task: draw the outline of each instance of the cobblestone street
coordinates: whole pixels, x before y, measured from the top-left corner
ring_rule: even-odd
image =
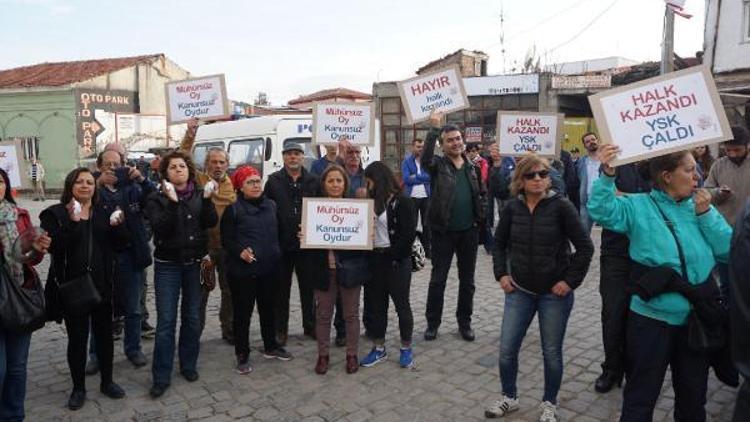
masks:
[[[412,281],[411,300],[415,318],[414,345],[417,368],[403,369],[398,366],[398,334],[395,310],[391,305],[387,343],[390,359],[372,368],[362,368],[354,375],[345,374],[343,348],[331,348],[331,368],[326,376],[316,375],[313,370],[317,355],[315,342],[302,336],[301,317],[297,289],[293,288],[290,323],[290,338],[286,349],[294,355],[293,361],[266,360],[255,350],[250,354],[255,370],[245,377],[234,373],[234,349],[221,340],[218,316],[219,289],[212,292],[199,360],[200,380],[190,384],[175,372],[171,388],[157,401],[148,396],[153,340],[144,340],[143,346],[150,365],[135,370],[122,353],[122,341],[115,342],[114,379],[126,390],[127,398],[113,401],[99,393],[99,376],[87,377],[89,401],[77,412],[68,411],[65,404],[72,387],[66,360],[66,339],[63,326],[52,323],[34,334],[29,357],[26,411],[28,421],[172,421],[185,420],[330,421],[403,421],[484,420],[484,407],[500,395],[497,365],[499,330],[503,306],[503,293],[492,277],[491,258],[479,249],[473,323],[477,341],[468,344],[459,337],[455,321],[457,279],[454,265],[448,281],[443,322],[438,340],[426,343],[422,337],[425,327],[424,313],[430,266],[415,274]],[[603,354],[601,342],[598,252],[585,281],[575,292],[575,303],[569,324],[564,348],[565,372],[559,398],[559,414],[562,421],[588,422],[617,420],[621,398],[621,388],[604,395],[594,392],[593,383],[599,372]],[[506,421],[536,421],[543,388],[543,367],[538,326],[536,320],[530,327],[519,358],[519,390],[521,410],[506,417]],[[734,405],[736,391],[720,384],[712,374],[709,379],[707,410],[711,421],[729,421]],[[672,421],[673,392],[667,380],[655,414],[655,421]],[[30,209],[36,223],[39,211],[54,202],[39,203],[22,198],[19,205]],[[149,307],[152,325],[156,325],[152,271],[149,267]],[[260,346],[257,310],[251,321],[251,346]],[[359,356],[367,352],[370,344],[362,337]],[[42,279],[46,279],[48,261],[48,257],[40,267]],[[592,234],[598,243],[599,229]]]

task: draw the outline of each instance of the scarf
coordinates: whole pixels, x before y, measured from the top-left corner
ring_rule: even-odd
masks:
[[[5,266],[10,275],[19,283],[23,283],[24,278],[23,269],[23,265],[13,255],[13,245],[19,235],[16,224],[18,218],[16,208],[13,204],[5,200],[0,200],[0,243],[2,246]]]
[[[176,193],[178,197],[178,199],[182,200],[186,200],[190,198],[194,192],[195,186],[194,182],[190,181],[187,185],[185,189],[186,190],[180,190],[176,189]]]

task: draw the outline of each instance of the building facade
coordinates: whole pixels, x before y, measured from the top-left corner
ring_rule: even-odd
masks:
[[[92,164],[97,154],[107,143],[119,142],[129,149],[168,145],[178,128],[166,126],[166,108],[164,84],[168,81],[186,79],[191,75],[161,54],[147,56],[41,64],[0,71],[0,146],[14,145],[17,151],[16,162],[21,181],[19,188],[28,189],[31,185],[25,174],[32,157],[37,157],[46,168],[46,181],[49,188],[61,188],[66,174],[76,166]],[[147,132],[149,137],[145,143],[143,133]]]
[[[750,127],[750,0],[707,0],[706,24],[704,34],[704,62],[709,65],[714,77],[729,119],[732,124],[742,124]]]

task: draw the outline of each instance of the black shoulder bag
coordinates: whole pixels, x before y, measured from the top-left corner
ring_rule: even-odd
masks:
[[[710,324],[701,318],[700,314],[691,306],[691,310],[688,319],[688,344],[689,348],[696,352],[703,353],[708,353],[713,352],[722,348],[725,342],[725,333],[722,324]],[[677,246],[683,279],[688,282],[686,263],[683,250],[677,236],[674,228],[674,224],[666,215],[654,199],[650,197],[663,219],[669,230],[673,236]]]
[[[0,252],[0,289],[0,325],[7,331],[20,334],[30,333],[44,326],[46,321],[45,310],[45,298],[41,283],[33,270],[24,268],[24,273],[36,278],[30,288],[23,288],[24,280],[15,280],[6,267],[4,255]]]
[[[91,273],[92,272],[91,265],[94,221],[92,212],[89,221],[87,247],[87,255],[86,270],[84,274],[62,283],[58,282],[58,297],[64,311],[67,315],[78,316],[87,315],[102,302],[102,298],[93,280]],[[66,258],[65,270],[67,274],[68,264]]]

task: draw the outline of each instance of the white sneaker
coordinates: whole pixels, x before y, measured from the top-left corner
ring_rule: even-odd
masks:
[[[557,422],[558,420],[556,416],[556,405],[553,404],[547,401],[543,401],[540,405],[541,414],[539,418],[539,422]]]
[[[501,399],[496,401],[485,410],[485,418],[496,418],[501,417],[507,414],[519,409],[519,402],[518,398],[511,398],[503,395]]]

